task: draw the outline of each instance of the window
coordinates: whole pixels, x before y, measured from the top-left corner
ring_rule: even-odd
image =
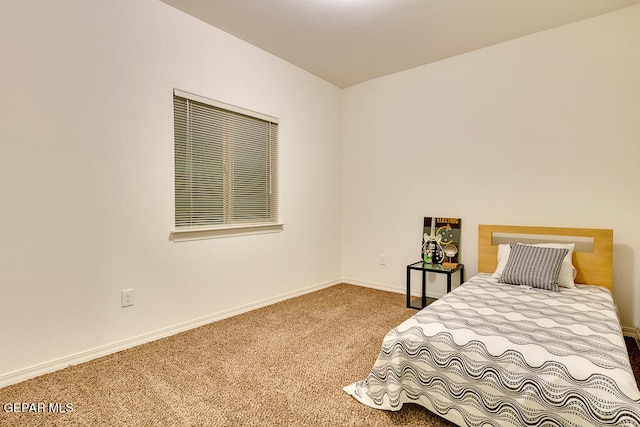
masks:
[[[278,222],[277,171],[277,157],[278,123],[277,119],[174,89],[175,196],[175,226],[174,235],[182,233],[210,231],[222,230],[223,235],[251,232],[273,231],[270,226],[281,226]]]

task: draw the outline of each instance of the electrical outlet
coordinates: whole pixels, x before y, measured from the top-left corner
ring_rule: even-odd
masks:
[[[134,289],[125,289],[121,291],[121,307],[126,307],[135,305],[134,304]]]
[[[379,264],[381,265],[385,265],[386,263],[386,258],[384,254],[380,254],[382,255],[379,255]]]

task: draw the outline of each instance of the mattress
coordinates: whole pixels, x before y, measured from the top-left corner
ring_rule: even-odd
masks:
[[[406,403],[415,403],[460,426],[640,426],[640,395],[630,364],[614,300],[609,290],[598,286],[577,285],[573,288],[562,288],[557,292],[499,283],[488,274],[479,274],[393,329],[384,338],[380,353],[367,378],[345,387],[345,391],[366,405],[379,409],[397,411]]]

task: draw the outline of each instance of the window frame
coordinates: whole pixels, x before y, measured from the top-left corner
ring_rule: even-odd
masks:
[[[176,128],[175,97],[177,97],[207,105],[230,114],[238,114],[279,126],[279,120],[275,117],[218,101],[174,88],[172,102],[174,121],[174,224],[171,234],[171,238],[174,242],[225,237],[282,232],[284,225],[279,221],[278,160],[278,137],[276,133],[275,139],[269,138],[269,146],[264,149],[268,151],[269,165],[265,170],[268,175],[268,181],[271,191],[267,196],[267,200],[275,211],[273,219],[263,221],[245,222],[225,222],[229,220],[226,216],[229,209],[228,202],[230,200],[228,182],[228,167],[224,160],[221,173],[224,174],[222,195],[223,203],[223,222],[218,225],[210,224],[202,226],[179,226],[177,218],[178,192],[176,183],[178,171],[176,145],[177,133]],[[236,194],[233,188],[232,194]],[[227,154],[223,154],[224,159]]]

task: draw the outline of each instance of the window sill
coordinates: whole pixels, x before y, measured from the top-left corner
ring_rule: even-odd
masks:
[[[276,233],[283,231],[284,224],[280,223],[274,224],[245,224],[222,227],[197,229],[172,230],[170,239],[175,242],[180,242],[198,240],[211,239],[238,236],[255,235],[259,234]]]

